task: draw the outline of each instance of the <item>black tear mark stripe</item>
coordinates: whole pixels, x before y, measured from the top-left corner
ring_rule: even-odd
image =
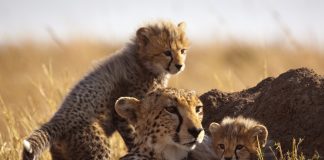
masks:
[[[224,151],[222,153],[221,157],[223,157],[225,152],[225,148]]]
[[[170,67],[173,60],[173,57],[171,52],[170,58],[171,58],[168,64],[168,66],[167,70],[170,71]]]
[[[235,158],[238,160],[239,160],[238,153],[237,155],[237,150],[238,150],[236,146],[235,151]],[[243,147],[245,147],[244,145]]]
[[[176,111],[177,112],[175,112],[178,117],[179,121],[179,123],[177,127],[176,132],[179,133],[181,126],[183,122],[183,119],[181,115],[178,110],[177,108]]]
[[[237,154],[237,150],[235,150],[235,156],[236,160],[239,160],[239,158]]]

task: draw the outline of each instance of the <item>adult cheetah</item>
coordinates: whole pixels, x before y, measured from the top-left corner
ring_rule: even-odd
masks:
[[[134,146],[127,155],[121,158],[121,160],[179,160],[187,158],[189,152],[194,149],[197,144],[203,142],[204,132],[201,122],[202,120],[202,104],[195,92],[189,90],[169,88],[163,88],[149,93],[141,100],[131,97],[122,97],[117,100],[115,107],[116,110],[119,115],[127,119],[135,128],[135,137]]]
[[[147,92],[158,88],[162,88],[166,87],[170,74],[176,74],[183,70],[185,66],[186,51],[190,45],[185,34],[185,23],[180,23],[176,25],[168,21],[158,21],[158,22],[147,25],[137,30],[135,38],[121,50],[111,57],[108,58],[76,84],[70,92],[65,98],[59,109],[50,120],[32,133],[23,143],[23,160],[36,159],[40,155],[43,150],[50,146],[51,155],[53,159],[110,159],[110,151],[107,137],[117,130],[121,135],[129,149],[133,147],[133,127],[128,124],[126,120],[117,115],[114,109],[114,104],[117,98],[124,96],[131,96],[141,99]]]

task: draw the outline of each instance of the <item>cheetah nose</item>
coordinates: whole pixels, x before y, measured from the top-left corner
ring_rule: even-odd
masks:
[[[224,157],[225,160],[232,160],[232,157]]]
[[[183,65],[179,64],[175,64],[175,66],[179,71],[181,69]]]
[[[200,132],[204,130],[202,128],[198,128],[192,127],[194,128],[189,128],[188,131],[194,138],[197,138]]]

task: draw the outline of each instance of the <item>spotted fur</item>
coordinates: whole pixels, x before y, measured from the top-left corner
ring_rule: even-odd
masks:
[[[121,158],[123,160],[179,160],[187,158],[189,152],[195,148],[197,144],[202,142],[204,135],[204,131],[201,124],[202,116],[202,104],[195,92],[189,90],[169,88],[164,89],[159,89],[148,94],[141,100],[130,97],[123,97],[118,99],[115,106],[117,113],[128,120],[135,128],[135,140],[134,146],[127,155]]]
[[[43,150],[50,146],[50,149],[53,159],[110,159],[110,147],[107,138],[113,134],[116,130],[120,133],[129,149],[133,147],[133,127],[128,124],[127,121],[116,114],[114,108],[114,104],[118,97],[125,96],[130,96],[138,98],[142,98],[146,92],[159,88],[165,88],[168,81],[169,75],[178,73],[184,69],[186,53],[189,44],[184,31],[185,24],[181,23],[177,25],[167,21],[160,21],[155,23],[149,24],[137,30],[135,38],[123,49],[119,51],[114,55],[108,58],[76,84],[70,92],[65,98],[59,109],[52,118],[24,140],[23,160],[36,159],[40,155]]]
[[[252,119],[244,118],[240,116],[236,118],[231,118],[227,117],[223,119],[223,121],[219,124],[214,122],[210,124],[209,131],[211,132],[212,140],[212,147],[220,160],[245,160],[258,159],[257,156],[258,142],[260,145],[260,147],[264,147],[266,143],[268,135],[268,132],[266,127],[258,122]]]

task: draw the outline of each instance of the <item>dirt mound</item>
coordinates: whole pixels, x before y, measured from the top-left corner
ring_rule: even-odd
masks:
[[[303,138],[304,140],[301,146],[301,150],[307,155],[312,155],[316,149],[320,155],[324,156],[324,77],[316,74],[314,71],[306,68],[301,68],[299,69],[290,70],[275,78],[268,78],[262,81],[255,87],[239,92],[229,93],[225,93],[215,89],[208,92],[202,95],[201,99],[205,105],[204,110],[205,115],[204,117],[203,124],[206,129],[212,121],[219,122],[226,116],[234,116],[243,115],[247,117],[252,117],[266,125],[269,131],[269,138],[280,142],[284,150],[290,149],[292,138]]]

